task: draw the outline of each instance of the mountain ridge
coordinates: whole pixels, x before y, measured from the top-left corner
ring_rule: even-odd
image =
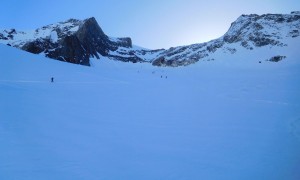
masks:
[[[222,37],[206,42],[183,46],[173,47],[166,49],[151,50],[133,45],[131,38],[127,37],[121,38],[115,38],[107,36],[103,31],[94,17],[83,20],[71,19],[61,22],[44,26],[33,31],[29,32],[18,31],[14,29],[0,31],[0,43],[6,44],[35,54],[43,54],[47,57],[61,61],[90,66],[90,58],[94,58],[99,59],[103,56],[115,60],[127,62],[149,62],[156,66],[169,66],[173,67],[189,65],[202,60],[215,60],[214,54],[218,51],[234,54],[238,49],[231,46],[234,44],[239,46],[248,50],[268,46],[271,48],[274,46],[289,46],[285,41],[286,38],[298,38],[300,35],[300,11],[295,11],[290,14],[267,14],[259,15],[255,14],[245,15],[241,15],[237,20],[232,23],[230,28]]]

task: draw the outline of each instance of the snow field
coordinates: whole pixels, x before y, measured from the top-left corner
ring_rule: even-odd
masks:
[[[34,55],[1,45],[0,52],[0,179],[152,179],[286,179],[295,180],[299,179],[300,151],[299,125],[300,113],[300,70],[299,54],[291,47],[282,50],[272,49],[245,51],[235,55],[223,55],[222,60],[218,58],[214,61],[202,61],[188,67],[170,68],[158,68],[145,63],[132,64],[113,61],[105,58],[92,61],[92,68],[60,62]],[[259,64],[255,58],[263,59],[277,53],[281,53],[289,58],[278,63],[265,62]],[[54,77],[54,83],[50,83],[50,77]],[[215,56],[222,55],[217,52]]]

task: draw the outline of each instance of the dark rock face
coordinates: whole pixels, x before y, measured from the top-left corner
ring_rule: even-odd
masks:
[[[268,61],[274,62],[278,62],[286,58],[286,56],[282,56],[278,55],[279,56],[275,56],[269,59]]]
[[[76,36],[72,35],[73,36],[69,36],[65,37],[61,43],[61,47],[59,48],[57,48],[52,51],[48,51],[48,52],[46,55],[47,57],[59,60],[77,64],[85,65],[89,66],[90,65],[89,61],[89,57],[86,53],[86,52],[82,46],[80,41],[79,40]]]
[[[36,54],[45,53],[46,57],[62,61],[89,66],[90,64],[90,58],[95,58],[99,59],[100,55],[103,56],[109,57],[113,59],[128,62],[142,62],[143,60],[136,55],[134,51],[130,52],[126,51],[123,55],[111,55],[110,52],[116,51],[119,47],[130,48],[132,47],[132,42],[129,37],[123,38],[116,38],[112,40],[105,34],[97,22],[95,18],[92,17],[83,21],[72,19],[62,23],[69,25],[58,26],[48,25],[34,31],[38,34],[43,31],[51,30],[53,34],[56,34],[58,40],[53,40],[51,36],[44,38],[40,38],[30,41],[24,43],[20,45],[14,45],[23,50]],[[17,32],[14,28],[9,31],[5,31],[7,37],[0,33],[0,39],[6,40],[13,39],[13,35]],[[79,28],[75,31],[72,31],[72,28]]]
[[[113,43],[116,45],[114,46],[119,46],[129,48],[133,47],[132,46],[132,42],[131,38],[127,37],[123,38],[118,38],[119,41],[117,43]]]
[[[164,56],[160,57],[156,59],[152,62],[152,65],[157,66],[166,66],[166,61],[164,57],[162,57]]]
[[[0,34],[0,40],[8,40],[7,36],[6,38],[1,32]]]
[[[99,58],[98,53],[99,53],[104,56],[106,56],[107,55],[109,50],[115,50],[117,47],[112,46],[112,44],[102,30],[95,19],[96,18],[92,18],[85,20],[85,21],[79,28],[75,35],[79,41],[86,51],[87,54],[92,57],[96,56],[95,57]]]
[[[269,36],[259,33],[254,33],[254,35],[251,35],[249,38],[249,40],[253,42],[253,43],[256,47],[260,47],[268,45],[277,45],[281,44],[280,42],[273,39]]]
[[[173,67],[186,66],[193,63],[198,62],[192,59],[185,59],[180,61],[173,59],[175,60],[165,60],[163,56],[156,59],[152,62],[153,67],[154,66],[165,67]]]
[[[47,41],[40,39],[36,39],[38,40],[26,43],[23,47],[20,48],[23,50],[36,54],[42,53],[49,45]]]
[[[293,14],[300,15],[300,11],[292,11],[291,14]]]
[[[296,30],[292,30],[289,34],[290,37],[295,38],[299,36],[300,36],[300,34],[299,30],[295,29]]]
[[[109,55],[109,57],[115,59],[113,60],[117,60],[125,62],[133,62],[131,63],[143,62],[143,60],[137,56],[133,56],[125,58],[122,56],[113,55]]]
[[[218,49],[222,47],[224,44],[224,42],[222,41],[215,41],[215,43],[213,43],[207,46],[208,53],[209,52],[214,52]]]

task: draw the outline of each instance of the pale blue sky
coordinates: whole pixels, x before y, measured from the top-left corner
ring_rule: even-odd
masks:
[[[22,30],[33,29],[46,25],[71,18],[83,19],[94,16],[102,28],[107,35],[115,37],[119,37],[128,36],[132,38],[134,44],[153,49],[158,48],[167,48],[173,46],[184,45],[203,42],[222,36],[228,29],[231,23],[235,20],[242,14],[249,14],[254,13],[258,14],[273,13],[289,13],[295,10],[300,10],[300,4],[299,0],[255,0],[248,1],[230,0],[211,0],[207,1],[197,0],[133,0],[129,1],[115,0],[54,0],[50,1],[30,0],[23,1],[17,0],[1,1],[0,24],[0,28],[14,28]]]

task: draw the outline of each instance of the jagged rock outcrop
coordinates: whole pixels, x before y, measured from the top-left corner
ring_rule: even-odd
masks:
[[[286,56],[282,56],[279,55],[272,57],[266,61],[277,62],[281,61],[286,58]]]

